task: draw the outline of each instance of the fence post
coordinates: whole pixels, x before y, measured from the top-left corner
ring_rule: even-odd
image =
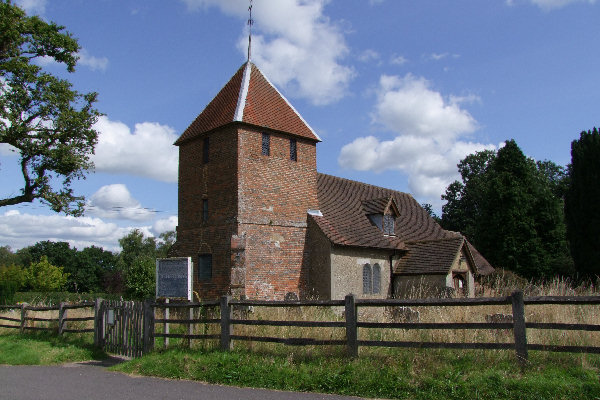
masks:
[[[170,311],[168,307],[167,306],[164,310],[164,319],[167,320],[170,318]],[[168,335],[169,333],[169,324],[168,322],[164,322],[164,324],[163,333]],[[169,343],[169,339],[168,337],[164,337],[164,346],[165,350],[168,347]],[[167,297],[165,300],[165,304],[169,305],[169,300]]]
[[[522,291],[514,291],[511,296],[513,317],[513,328],[515,344],[515,349],[518,360],[522,367],[525,365],[528,359],[527,343],[524,308],[524,300]]]
[[[231,317],[231,308],[229,304],[231,297],[229,296],[222,296],[220,300],[220,306],[221,328],[221,335],[220,339],[221,349],[225,351],[231,349],[231,339],[232,327],[230,323]]]
[[[357,323],[357,310],[355,302],[355,295],[351,294],[347,294],[345,298],[345,320],[346,326],[347,348],[348,355],[351,357],[358,357],[358,346]]]
[[[194,319],[194,308],[190,305],[188,312],[188,317],[190,320]],[[191,321],[188,324],[188,336],[190,336],[193,334],[193,330],[194,326]],[[191,337],[188,337],[187,345],[189,349],[191,346],[192,341]]]
[[[101,348],[101,327],[103,319],[101,312],[102,298],[96,298],[94,306],[94,345]]]
[[[21,314],[20,329],[20,333],[23,334],[24,332],[26,320],[26,313],[27,315],[26,307],[27,303],[23,303],[22,305],[21,303]]]
[[[63,333],[64,325],[67,312],[67,311],[64,307],[66,303],[60,301],[59,306],[58,327],[58,334],[60,337]]]
[[[153,350],[154,346],[154,309],[152,305],[152,300],[148,299],[144,300],[143,309],[143,350],[144,354],[145,354]]]

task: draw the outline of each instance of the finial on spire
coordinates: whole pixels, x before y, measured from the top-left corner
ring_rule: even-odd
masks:
[[[248,62],[252,61],[251,60],[251,45],[252,25],[254,24],[254,20],[252,18],[252,4],[253,0],[249,0],[250,4],[248,9],[249,13],[249,18],[247,22],[247,23],[249,27],[249,34],[248,53]]]

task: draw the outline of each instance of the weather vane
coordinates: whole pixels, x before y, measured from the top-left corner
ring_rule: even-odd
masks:
[[[249,0],[250,4],[248,9],[249,13],[249,18],[247,22],[247,23],[249,27],[249,34],[248,53],[248,61],[252,60],[251,59],[251,43],[252,25],[254,24],[254,20],[252,18],[252,6],[253,0]]]

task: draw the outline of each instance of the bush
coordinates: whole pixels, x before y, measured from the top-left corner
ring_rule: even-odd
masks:
[[[0,280],[0,304],[14,304],[14,298],[17,288],[17,283],[13,281],[7,280]]]
[[[27,286],[32,290],[46,292],[61,290],[66,284],[69,274],[64,273],[62,267],[58,267],[51,264],[46,256],[42,256],[39,262],[32,262],[29,267],[25,271]]]

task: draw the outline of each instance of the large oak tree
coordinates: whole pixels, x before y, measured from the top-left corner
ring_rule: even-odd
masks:
[[[9,0],[0,0],[0,144],[8,144],[20,156],[20,168],[23,179],[23,187],[18,191],[0,199],[0,207],[38,200],[50,206],[52,210],[78,216],[83,213],[84,199],[73,192],[71,185],[74,180],[81,179],[93,166],[89,156],[94,152],[98,134],[92,127],[100,114],[93,106],[97,98],[97,93],[81,94],[72,88],[72,84],[45,71],[37,60],[49,58],[66,67],[67,71],[73,72],[77,62],[79,47],[77,40],[61,26],[46,22],[36,16],[29,16]]]

